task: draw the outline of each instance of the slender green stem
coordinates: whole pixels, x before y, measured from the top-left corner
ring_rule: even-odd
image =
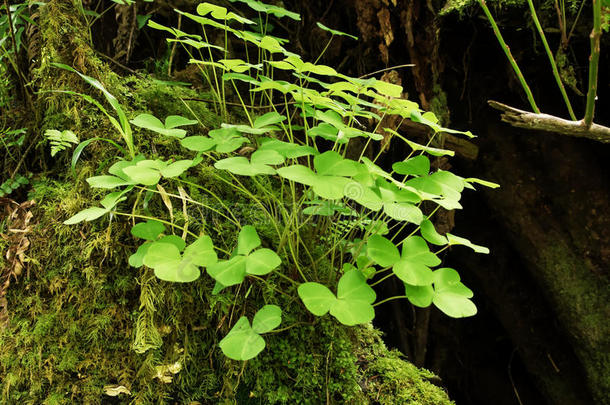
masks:
[[[230,81],[234,88],[235,92],[239,99],[242,107],[245,113],[249,123],[251,127],[252,126],[254,125],[251,117],[247,109],[247,107],[242,98],[241,94],[238,89],[233,79],[230,80]],[[224,89],[224,84],[223,86]],[[224,83],[224,79],[223,82]]]
[[[219,204],[230,214],[233,219],[229,221],[234,223],[241,228],[240,222],[237,219],[233,214],[231,209],[227,206],[223,200],[210,190],[198,184],[185,180],[179,179],[175,179],[178,181],[196,188],[198,188],[204,191],[210,195],[219,202]]]
[[[230,218],[219,210],[207,204],[188,198],[186,199],[179,195],[171,193],[165,192],[167,196],[189,202],[193,204],[198,205],[204,208],[214,212],[229,221],[229,222],[233,222],[236,226],[241,227],[240,223],[234,217]],[[144,187],[137,187],[143,190],[159,194],[162,194],[157,190]],[[233,216],[229,210],[225,207],[228,213]]]
[[[551,66],[553,74],[567,108],[571,119],[576,121],[577,119],[574,113],[570,102],[564,86],[562,81],[553,55],[550,49],[545,35],[536,13],[532,0],[527,0],[534,23],[536,27],[541,38],[543,44]]]
[[[450,247],[451,245],[448,244],[446,245],[437,251],[433,253],[436,255],[440,254],[442,252]]]
[[[575,18],[571,28],[567,36],[566,42],[570,42],[569,41],[575,29],[580,16],[585,4],[586,4],[586,0],[583,0]],[[565,11],[564,13],[564,18],[565,16]]]
[[[211,68],[216,88],[215,95],[217,95],[218,100],[220,105],[219,107],[221,111],[223,118],[226,117],[226,108],[223,103],[223,97],[221,91],[220,85],[218,80],[218,76],[216,72],[216,67],[212,63]],[[205,41],[209,43],[206,31],[204,25],[201,25]],[[214,63],[214,59],[212,53],[211,47],[207,47],[210,59],[211,62]]]
[[[320,54],[314,62],[313,64],[316,65],[318,62],[322,57],[330,45],[334,37],[334,35],[331,35],[331,37],[324,48],[323,49]]]
[[[178,42],[174,42],[172,45],[168,61],[167,73],[168,77],[171,77],[172,72],[171,72],[173,61],[175,54],[177,43]],[[181,29],[182,21],[182,14],[178,14],[178,24],[177,29],[179,30]]]
[[[585,111],[585,116],[583,120],[584,124],[587,128],[591,127],[593,120],[595,106],[595,102],[597,97],[598,66],[599,62],[601,37],[601,6],[602,0],[593,0],[593,28],[590,35],[591,51],[589,59],[589,73],[587,99]]]
[[[377,281],[369,285],[372,287],[379,284],[389,278],[395,275],[394,274],[393,272],[386,275]],[[381,269],[380,271],[382,271]]]
[[[403,296],[393,296],[373,304],[373,307],[377,306],[390,301],[392,300],[401,299],[409,298],[405,295],[401,295]]]
[[[485,0],[478,0],[478,1],[482,8],[492,27],[494,33],[499,43],[507,57],[521,84],[525,92],[531,107],[535,113],[539,114],[540,111],[536,104],[532,93],[519,67],[508,46],[505,42],[495,21],[489,9],[486,4]]]

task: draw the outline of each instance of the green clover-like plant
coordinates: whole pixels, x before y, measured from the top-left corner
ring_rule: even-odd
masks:
[[[242,136],[236,128],[221,128],[210,131],[207,136],[193,136],[187,137],[181,140],[181,145],[187,149],[198,152],[205,152],[213,150],[220,153],[230,153],[240,148],[244,143],[249,142],[247,138]]]
[[[131,191],[131,187],[129,187],[124,190],[111,193],[107,195],[100,201],[101,207],[92,207],[86,208],[64,221],[64,224],[71,225],[85,221],[87,222],[95,220],[112,211],[118,203],[126,199],[125,194]]]
[[[234,360],[244,361],[256,357],[266,346],[265,340],[260,335],[271,331],[281,324],[281,309],[275,305],[265,305],[255,314],[251,326],[247,317],[243,316],[239,319],[227,335],[219,342],[219,346],[225,355]]]
[[[131,144],[129,160],[121,160],[110,167],[107,174],[86,179],[93,188],[123,189],[105,196],[100,207],[90,207],[74,215],[66,223],[89,221],[110,213],[136,217],[150,217],[162,203],[169,211],[169,217],[134,224],[131,235],[144,241],[128,259],[132,268],[151,267],[158,278],[173,282],[194,282],[204,269],[217,282],[212,293],[243,282],[249,274],[252,287],[267,281],[262,278],[282,264],[279,252],[287,258],[285,279],[298,274],[298,295],[311,314],[322,316],[329,313],[345,326],[370,322],[374,317],[375,292],[366,280],[376,284],[394,276],[404,282],[405,296],[382,299],[378,304],[405,297],[415,306],[434,306],[453,318],[476,314],[471,292],[452,268],[433,269],[440,265],[439,252],[458,244],[484,254],[489,250],[457,235],[438,233],[431,220],[435,208],[459,209],[462,191],[480,185],[494,188],[496,184],[474,178],[465,178],[431,167],[429,156],[451,156],[454,152],[438,148],[437,132],[472,134],[443,128],[434,114],[422,111],[416,102],[406,100],[401,86],[373,78],[353,78],[339,73],[332,67],[306,61],[288,50],[287,40],[268,35],[272,27],[265,22],[269,16],[299,19],[298,15],[257,0],[236,0],[249,6],[260,14],[258,23],[218,5],[202,2],[197,8],[198,15],[177,11],[180,15],[201,25],[203,38],[147,20],[150,27],[172,33],[171,43],[183,47],[211,89],[215,110],[225,122],[205,135],[187,136],[183,127],[197,122],[173,115],[162,121],[150,114],[142,114],[129,121],[117,110],[119,120],[105,113],[127,142],[131,140],[130,123],[165,136],[179,138],[179,146],[196,153],[196,157],[175,162],[162,157],[136,155]],[[239,226],[227,203],[227,189],[260,206],[262,219],[270,221],[269,234],[278,252],[263,247],[256,229],[251,224],[240,229],[234,250],[219,262],[212,239],[203,235],[190,243],[172,233],[178,230],[189,236],[190,229],[209,225],[190,215],[193,205],[216,212]],[[267,304],[253,318],[241,317],[220,343],[220,348],[229,358],[243,361],[255,357],[266,347],[262,335],[281,324],[281,308]],[[422,123],[433,130],[429,142],[424,146],[405,138],[400,129],[383,128],[386,115]],[[391,172],[366,152],[381,140],[395,148],[400,141],[414,151],[405,160],[393,163]],[[223,183],[221,188],[184,178],[158,185],[160,181],[180,176],[190,168],[205,161],[206,174]],[[229,36],[242,40],[250,55],[246,61],[230,56]],[[245,115],[243,121],[230,120],[227,99],[236,95]],[[136,187],[139,193],[129,212],[118,212],[115,207]],[[208,42],[210,29],[222,30],[224,43],[216,45]],[[342,268],[320,275],[320,258]],[[339,278],[336,287],[319,283],[318,275],[328,280]],[[83,148],[92,138],[76,146],[73,167]],[[179,199],[183,215],[176,215],[171,199]],[[344,33],[317,24],[333,37]],[[300,217],[300,213],[325,217],[320,221]],[[365,137],[365,148],[359,149],[355,137]],[[309,249],[312,235],[318,238],[316,249]],[[277,290],[288,284],[273,282]],[[151,199],[160,199],[157,205],[149,205]],[[99,82],[87,79],[93,85],[100,88]],[[211,205],[208,196],[221,205]],[[436,254],[429,247],[440,246]],[[286,81],[273,79],[281,75]],[[110,97],[112,107],[118,103]]]
[[[171,115],[166,118],[164,123],[154,116],[150,114],[141,114],[129,121],[131,124],[169,137],[184,138],[187,131],[178,127],[197,124],[199,122],[195,120],[190,120],[184,117],[176,115]]]
[[[250,225],[245,225],[239,233],[236,253],[237,254],[228,260],[220,261],[212,265],[207,268],[208,274],[224,287],[240,284],[245,279],[246,275],[253,275],[260,276],[268,274],[281,264],[281,259],[275,252],[267,248],[256,249],[261,246],[261,241],[254,227]]]
[[[389,240],[379,235],[372,235],[369,239],[367,245],[367,256],[382,267],[391,267],[394,274],[404,282],[413,285],[430,285],[432,282],[432,272],[429,266],[436,266],[441,263],[440,259],[430,250],[424,239],[418,236],[411,236],[405,239],[403,243],[402,256],[399,252],[397,247]]]
[[[217,261],[217,257],[212,240],[209,236],[205,235],[200,237],[188,246],[181,238],[173,235],[165,236],[153,242],[159,235],[154,236],[160,229],[159,225],[155,225],[155,221],[150,221],[131,232],[136,236],[143,236],[151,239],[140,247],[136,253],[130,257],[130,264],[136,268],[141,263],[153,269],[156,276],[161,280],[173,282],[192,282],[200,277],[200,267],[206,267],[214,265]]]
[[[347,270],[340,279],[337,288],[337,295],[333,294],[326,286],[315,282],[309,282],[301,284],[298,289],[298,293],[307,309],[313,314],[317,316],[322,316],[329,312],[333,316],[340,322],[345,325],[351,326],[369,322],[374,318],[375,314],[372,303],[376,300],[376,295],[373,289],[367,284],[365,275],[359,270],[350,265],[345,265],[343,268]]]
[[[285,8],[279,6],[267,4],[260,1],[254,0],[229,0],[232,2],[239,2],[247,4],[249,7],[258,12],[274,15],[274,16],[279,18],[283,17],[287,17],[297,21],[301,19],[299,14],[285,9]]]
[[[433,277],[430,266],[437,266],[442,262],[434,253],[430,251],[428,246],[424,239],[418,236],[409,236],[403,243],[401,258],[393,265],[393,271],[396,276],[404,282],[413,285],[431,285]]]
[[[392,165],[392,169],[397,173],[402,175],[425,176],[430,172],[430,161],[426,156],[422,155],[418,155],[401,162],[397,162]]]
[[[167,178],[172,178],[180,176],[198,161],[192,160],[181,160],[173,162],[158,160],[149,160],[141,158],[137,158],[131,161],[120,161],[111,166],[108,171],[110,175],[95,176],[86,179],[90,186],[96,188],[105,188],[107,189],[130,185],[140,184],[148,186],[153,186],[157,184],[162,177]]]
[[[414,305],[420,307],[427,307],[433,304],[443,312],[449,316],[456,318],[472,316],[477,313],[477,309],[474,303],[469,299],[473,297],[473,292],[461,282],[459,274],[454,269],[448,268],[440,268],[433,272],[433,284],[416,286],[405,283],[405,294],[410,302]]]
[[[323,198],[332,200],[341,198],[345,195],[346,187],[350,182],[349,177],[356,175],[358,171],[358,163],[352,160],[343,158],[340,154],[334,151],[328,151],[314,157],[313,162],[316,172],[305,166],[301,165],[294,165],[278,169],[277,173],[282,177],[295,182],[311,186],[314,193]]]
[[[129,257],[128,261],[131,266],[138,268],[144,265],[143,260],[151,245],[156,241],[175,245],[181,252],[186,246],[186,242],[181,238],[175,235],[162,235],[166,231],[165,227],[161,222],[154,220],[148,220],[148,221],[138,223],[131,228],[131,234],[135,237],[144,239],[146,242],[139,246],[136,252]]]

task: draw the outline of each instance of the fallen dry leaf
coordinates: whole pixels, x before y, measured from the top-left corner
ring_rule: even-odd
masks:
[[[4,265],[0,270],[0,325],[5,324],[8,319],[8,303],[5,296],[11,281],[21,275],[25,266],[26,258],[26,252],[30,245],[30,241],[27,235],[33,230],[33,224],[31,223],[33,216],[31,209],[35,204],[33,200],[20,203],[8,198],[0,198],[0,210],[4,213],[3,217],[6,222],[6,233],[0,233],[0,238],[8,242],[8,246],[4,255],[6,261]]]

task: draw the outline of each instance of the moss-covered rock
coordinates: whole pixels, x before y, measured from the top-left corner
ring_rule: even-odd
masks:
[[[445,392],[428,381],[433,374],[415,368],[383,345],[378,332],[370,327],[346,327],[328,318],[312,318],[295,299],[251,286],[257,302],[252,307],[265,302],[280,303],[285,309],[284,324],[289,326],[269,336],[267,349],[254,360],[244,363],[227,360],[215,345],[238,316],[234,289],[212,296],[213,283],[206,277],[187,285],[160,282],[147,270],[138,270],[127,266],[127,257],[133,249],[134,242],[120,221],[101,221],[84,226],[70,227],[61,224],[60,219],[81,208],[90,196],[71,184],[41,179],[34,187],[30,197],[39,201],[34,217],[38,223],[31,237],[29,272],[8,290],[10,321],[0,332],[1,402],[35,404],[110,403],[110,394],[123,390],[112,403],[241,403],[317,403],[450,404]],[[250,316],[250,303],[244,311]]]

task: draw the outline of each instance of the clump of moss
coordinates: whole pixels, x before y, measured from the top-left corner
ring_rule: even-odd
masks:
[[[8,297],[11,307],[11,318],[6,328],[0,330],[0,374],[5,376],[0,384],[0,402],[33,404],[106,403],[105,386],[124,386],[132,395],[120,394],[115,403],[162,403],[199,401],[203,403],[325,403],[389,403],[390,397],[423,403],[449,404],[443,390],[426,383],[427,373],[422,373],[387,350],[372,329],[342,326],[330,318],[313,318],[306,312],[294,294],[279,295],[272,292],[281,281],[271,278],[267,285],[253,285],[247,304],[231,288],[212,296],[213,282],[207,276],[185,286],[158,281],[149,271],[130,268],[126,259],[136,246],[123,222],[103,220],[76,227],[63,226],[59,220],[88,205],[90,196],[72,184],[43,179],[36,184],[30,196],[40,202],[35,212],[39,224],[32,238],[30,272],[9,288]],[[285,330],[269,336],[267,349],[258,357],[246,363],[227,360],[216,345],[241,313],[249,317],[265,303],[275,303],[283,306]],[[372,384],[372,373],[379,376]],[[238,307],[244,312],[232,314]]]
[[[445,391],[433,383],[441,381],[433,373],[424,369],[420,369],[405,360],[397,350],[388,350],[381,338],[379,331],[370,326],[361,328],[358,332],[359,347],[356,353],[361,364],[361,384],[369,395],[370,402],[385,405],[398,404],[435,405],[449,404],[454,403],[449,400]]]

